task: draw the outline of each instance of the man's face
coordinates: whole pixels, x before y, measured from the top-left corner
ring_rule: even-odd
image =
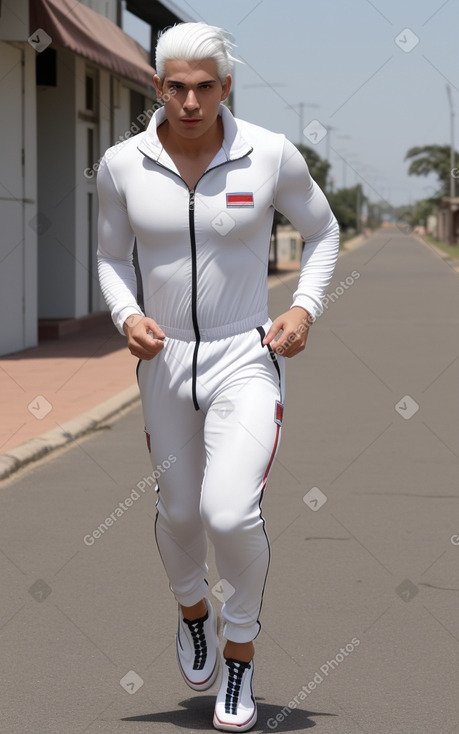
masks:
[[[174,133],[187,139],[198,139],[213,127],[217,119],[220,102],[226,99],[231,87],[231,76],[227,75],[224,86],[219,79],[216,62],[212,59],[207,59],[200,61],[189,61],[174,59],[165,62],[165,76],[163,82],[156,74],[154,78],[158,99],[166,95],[170,97],[165,103],[167,117],[170,127]]]

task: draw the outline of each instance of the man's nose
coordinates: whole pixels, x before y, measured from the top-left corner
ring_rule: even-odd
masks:
[[[199,104],[196,95],[192,89],[190,89],[187,94],[184,105],[185,108],[190,109],[195,109],[199,107]]]

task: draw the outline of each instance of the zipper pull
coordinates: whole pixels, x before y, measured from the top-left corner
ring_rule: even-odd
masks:
[[[189,207],[190,210],[194,210],[195,197],[195,193],[193,189],[191,192],[190,190]]]

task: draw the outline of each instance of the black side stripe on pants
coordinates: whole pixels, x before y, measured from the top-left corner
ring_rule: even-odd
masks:
[[[263,340],[266,335],[264,328],[262,326],[256,327],[256,328],[260,335],[262,347],[267,346],[272,361],[274,365],[278,375],[279,381],[279,385],[281,385],[281,376],[279,364],[277,358],[277,356],[273,350],[270,344],[266,345],[263,345]]]
[[[136,370],[136,378],[138,385],[139,383],[139,369],[141,364],[143,360],[141,359],[139,359],[137,363]]]

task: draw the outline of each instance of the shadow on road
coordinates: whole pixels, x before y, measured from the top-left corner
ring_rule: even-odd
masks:
[[[174,710],[128,717],[121,719],[125,721],[133,721],[159,723],[165,723],[184,728],[206,731],[215,731],[212,724],[212,714],[215,701],[215,696],[197,696],[180,701],[178,705],[184,708]],[[253,732],[291,732],[304,730],[315,726],[317,724],[309,717],[336,716],[336,714],[320,713],[295,709],[289,709],[285,704],[279,705],[261,703],[257,697],[258,715],[258,720]],[[276,716],[280,717],[276,721]]]

